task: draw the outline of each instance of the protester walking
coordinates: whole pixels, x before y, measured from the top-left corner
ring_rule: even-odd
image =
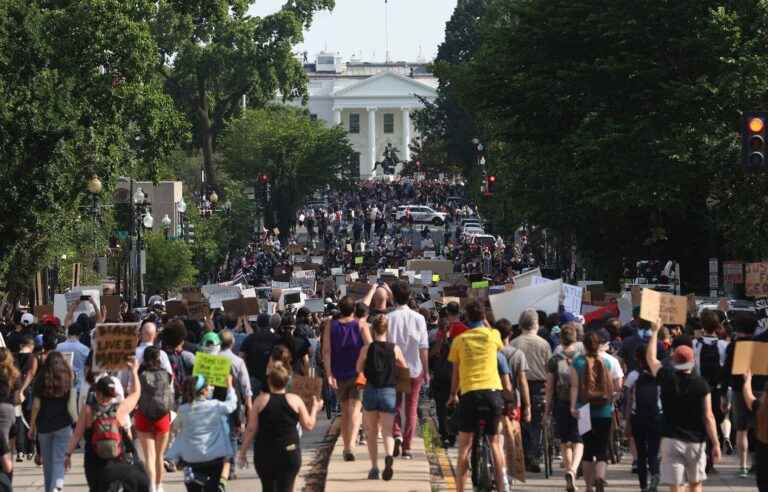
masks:
[[[324,329],[323,344],[323,358],[324,366],[330,388],[336,390],[336,395],[341,407],[341,432],[343,443],[343,457],[345,461],[354,461],[355,457],[353,452],[354,440],[358,434],[360,425],[361,407],[360,394],[356,384],[357,371],[356,366],[360,351],[364,345],[371,342],[370,332],[354,318],[355,301],[350,297],[345,295],[338,303],[339,317],[326,322]]]
[[[689,492],[698,492],[702,490],[706,474],[706,442],[708,437],[711,442],[712,463],[716,464],[720,458],[720,450],[715,421],[711,406],[711,394],[709,386],[703,378],[693,374],[695,359],[693,349],[686,345],[680,345],[674,351],[671,359],[672,367],[665,369],[657,358],[657,345],[658,335],[661,325],[660,321],[651,324],[651,334],[646,352],[646,360],[650,373],[655,376],[660,385],[663,416],[661,432],[661,466],[660,471],[662,483],[669,485],[671,492],[682,492],[687,484]]]
[[[561,349],[556,351],[555,355],[551,357],[547,365],[546,401],[545,410],[546,420],[553,420],[554,430],[555,435],[560,442],[567,492],[574,492],[576,488],[575,484],[577,473],[583,454],[583,445],[581,436],[578,431],[577,419],[570,413],[571,381],[571,369],[574,359],[581,354],[583,346],[577,343],[577,334],[575,325],[569,323],[561,328],[559,340]]]
[[[606,477],[608,454],[608,445],[614,408],[613,403],[614,393],[620,386],[618,380],[614,380],[611,374],[613,362],[600,351],[601,339],[598,333],[591,332],[586,334],[583,342],[585,353],[576,357],[573,361],[571,369],[570,409],[574,418],[579,418],[581,408],[585,405],[589,404],[591,430],[583,435],[584,448],[582,465],[587,492],[603,492],[607,486]]]
[[[91,492],[100,492],[112,490],[124,490],[128,492],[150,492],[150,481],[143,467],[129,460],[127,454],[137,454],[125,424],[129,419],[130,413],[135,409],[141,395],[141,385],[138,374],[139,363],[133,359],[127,362],[128,372],[131,378],[130,391],[123,399],[119,400],[117,379],[107,375],[103,376],[92,386],[93,396],[83,408],[66,449],[65,468],[70,469],[72,455],[83,437],[85,441],[84,457],[83,461],[86,480]]]
[[[182,460],[186,465],[184,477],[186,487],[189,492],[221,492],[225,490],[227,478],[223,473],[224,463],[235,454],[230,440],[227,416],[237,408],[237,397],[232,386],[232,377],[228,377],[226,401],[210,398],[213,392],[204,375],[188,376],[183,385],[183,404],[179,407],[177,416],[173,423],[172,429],[175,435],[175,439],[167,454],[168,459],[173,461]]]
[[[21,383],[19,370],[16,367],[13,356],[7,348],[0,348],[0,436],[8,442],[11,429],[15,423],[16,417],[15,407],[19,395],[19,391]]]
[[[363,390],[363,406],[369,456],[372,465],[367,479],[378,480],[380,475],[378,464],[378,437],[380,428],[385,452],[385,467],[381,477],[385,481],[391,480],[393,475],[393,461],[394,441],[392,434],[395,410],[397,377],[396,367],[408,368],[400,348],[394,344],[386,342],[388,327],[388,319],[386,315],[377,315],[368,321],[373,335],[373,341],[362,348],[357,364],[357,371],[365,376],[365,386]]]
[[[752,372],[747,372],[744,376],[744,381],[742,389],[742,394],[747,410],[755,417],[755,438],[754,442],[755,450],[755,463],[757,463],[756,478],[757,485],[759,492],[768,492],[768,384],[763,388],[762,395],[756,397],[752,388]]]
[[[524,422],[522,426],[525,451],[526,470],[538,474],[541,470],[539,463],[541,452],[542,417],[544,412],[545,392],[545,386],[547,378],[547,365],[552,355],[551,348],[548,342],[538,335],[539,329],[539,316],[535,309],[527,309],[520,315],[519,326],[522,331],[521,335],[511,340],[510,345],[523,352],[526,356],[526,361],[528,366],[527,377],[532,409],[532,417],[530,423]]]
[[[627,435],[633,438],[637,454],[637,470],[639,483],[641,491],[656,492],[660,482],[659,467],[659,452],[661,437],[660,431],[662,415],[659,384],[657,380],[651,373],[646,360],[647,345],[640,345],[636,351],[637,369],[630,372],[625,381],[625,386],[628,390],[625,415],[628,416],[625,430]],[[650,473],[650,484],[648,479]]]
[[[64,481],[65,463],[67,444],[72,434],[72,426],[76,417],[76,400],[73,387],[73,372],[61,353],[51,351],[42,365],[35,381],[33,391],[33,402],[29,435],[30,439],[38,438],[43,467],[45,491],[63,491]]]
[[[147,472],[154,492],[163,492],[162,484],[164,469],[164,458],[170,435],[171,421],[170,413],[174,407],[174,394],[172,377],[161,365],[161,350],[153,346],[148,346],[145,351],[140,370],[141,397],[138,402],[138,407],[134,414],[134,424],[145,461]]]
[[[403,459],[412,459],[411,451],[411,442],[416,431],[418,398],[423,384],[429,384],[429,369],[428,365],[429,349],[428,334],[425,317],[408,307],[411,294],[409,283],[402,281],[397,281],[391,287],[393,298],[396,308],[388,315],[389,323],[387,341],[398,346],[403,354],[408,366],[410,381],[410,392],[406,394],[398,392],[397,396],[393,432],[395,439],[394,458],[401,454]],[[404,411],[405,419],[401,418]],[[402,404],[405,408],[401,409]]]
[[[254,465],[262,485],[262,492],[293,492],[294,483],[301,466],[301,451],[298,430],[299,423],[306,432],[314,429],[319,411],[322,409],[322,400],[313,398],[312,408],[308,410],[300,397],[293,394],[286,394],[286,388],[291,376],[291,366],[278,361],[271,364],[267,374],[267,381],[269,392],[260,394],[254,402],[241,448],[238,454],[238,461],[241,467],[247,466],[247,451],[253,443]]]

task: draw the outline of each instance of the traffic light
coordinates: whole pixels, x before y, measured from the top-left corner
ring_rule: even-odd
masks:
[[[259,175],[259,180],[260,184],[265,185],[269,182],[269,176],[265,174],[261,175]]]
[[[485,195],[488,196],[492,196],[495,192],[495,187],[497,179],[495,175],[489,175],[486,179],[486,190]]]
[[[745,112],[743,120],[742,136],[743,158],[743,166],[748,169],[760,169],[766,166],[766,136],[768,121],[768,113],[764,112]]]

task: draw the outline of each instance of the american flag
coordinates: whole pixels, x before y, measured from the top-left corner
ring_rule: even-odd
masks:
[[[244,279],[245,276],[243,266],[242,268],[242,265],[238,267],[238,269],[233,276],[232,281],[236,284]]]

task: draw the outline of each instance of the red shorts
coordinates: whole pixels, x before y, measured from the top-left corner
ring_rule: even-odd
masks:
[[[147,418],[140,410],[136,409],[134,413],[134,426],[138,432],[154,434],[160,434],[169,433],[171,426],[171,422],[170,413],[159,419],[154,421]]]

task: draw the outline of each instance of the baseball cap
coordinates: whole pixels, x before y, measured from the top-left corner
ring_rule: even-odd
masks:
[[[572,322],[577,321],[577,318],[572,314],[569,312],[565,311],[561,313],[559,321],[560,325],[564,325],[569,323]]]
[[[25,326],[30,325],[34,323],[34,318],[33,314],[29,313],[26,313],[21,316],[20,323]]]
[[[681,345],[676,348],[672,356],[672,361],[674,369],[679,371],[683,371],[692,369],[694,365],[694,352],[692,348],[686,345]]]
[[[220,337],[214,332],[208,332],[201,338],[200,345],[203,346],[214,346],[221,345]]]
[[[61,322],[59,318],[49,314],[42,316],[41,323],[42,325],[53,326],[60,326]]]

